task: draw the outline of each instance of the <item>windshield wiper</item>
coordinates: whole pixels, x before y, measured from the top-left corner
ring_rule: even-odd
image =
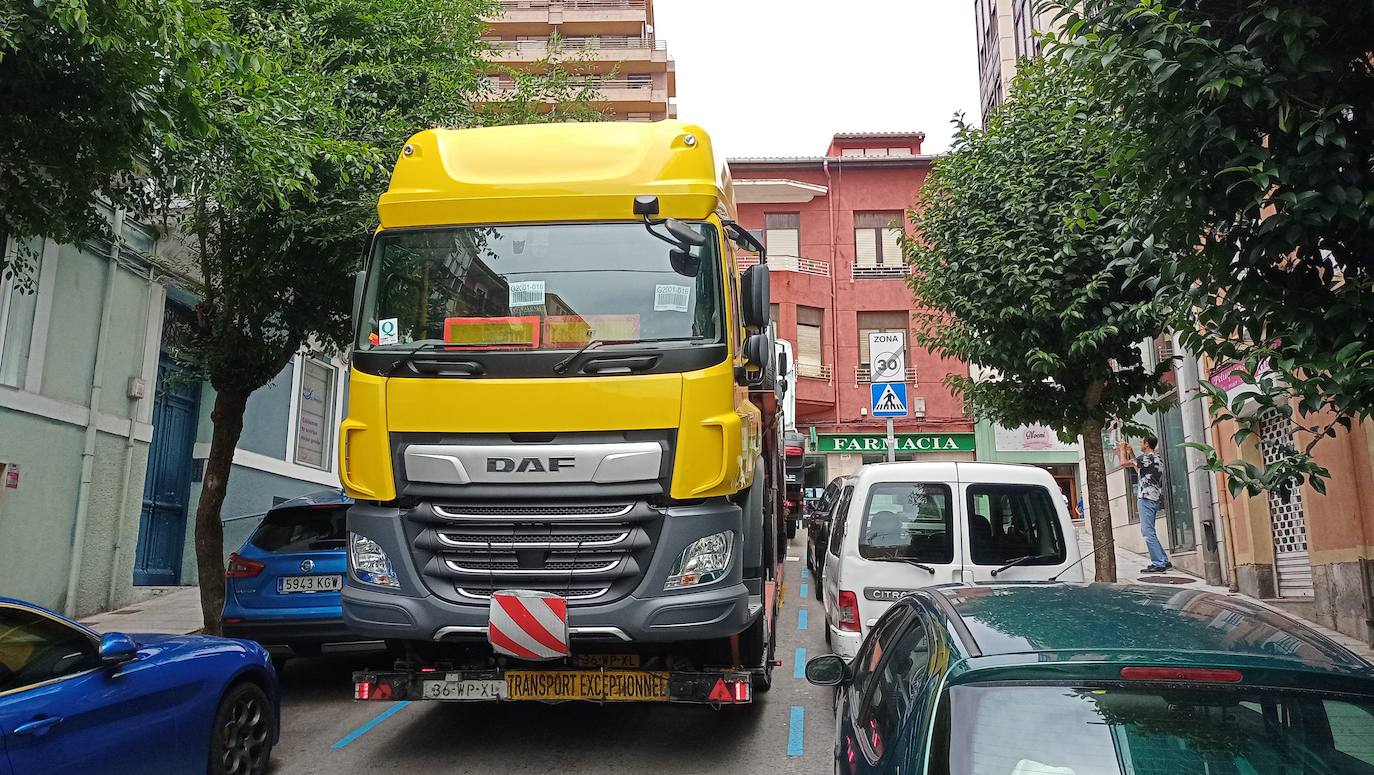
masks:
[[[889,562],[896,562],[908,564],[926,571],[932,574],[936,572],[934,568],[929,565],[920,562],[912,558],[897,556],[883,558],[879,558],[874,561]]]
[[[1052,557],[1053,555],[1040,554],[1042,555],[1029,555],[1016,558],[1010,561],[1004,565],[992,571],[991,576],[995,577],[999,574],[1011,568],[1032,560],[1042,559]]]
[[[704,341],[708,337],[696,336],[684,336],[682,337],[666,337],[643,339],[615,340],[607,339],[592,339],[571,355],[554,365],[552,370],[556,374],[564,374],[577,359],[589,350],[606,345],[615,345],[693,341]]]
[[[413,360],[414,356],[427,349],[447,347],[461,348],[482,347],[499,347],[508,346],[510,342],[474,343],[448,343],[436,340],[424,340],[414,347],[404,352],[400,358],[392,364],[391,368],[384,375],[389,378],[394,376]],[[454,354],[462,354],[460,351]]]

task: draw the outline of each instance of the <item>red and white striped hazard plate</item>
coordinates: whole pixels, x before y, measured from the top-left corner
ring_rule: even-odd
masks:
[[[565,599],[554,594],[528,590],[500,590],[491,595],[488,628],[488,640],[498,653],[526,660],[550,660],[570,655],[567,619],[567,605]]]

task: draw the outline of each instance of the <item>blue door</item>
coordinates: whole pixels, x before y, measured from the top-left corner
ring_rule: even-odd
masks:
[[[134,585],[174,585],[179,583],[193,462],[192,455],[198,417],[200,384],[176,379],[181,369],[164,353],[160,361],[153,417],[153,435],[150,447],[134,570]]]

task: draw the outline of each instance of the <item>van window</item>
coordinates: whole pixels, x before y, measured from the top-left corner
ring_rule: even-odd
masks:
[[[831,531],[829,553],[838,557],[846,530],[848,512],[853,490],[853,485],[847,485],[843,489],[831,514]]]
[[[973,564],[999,566],[1022,557],[1033,557],[1021,565],[1057,565],[1065,560],[1065,547],[1058,514],[1053,499],[1059,495],[1039,485],[977,484],[968,487],[969,553]]]
[[[310,507],[283,509],[269,512],[249,539],[252,544],[265,551],[276,553],[345,549],[346,545],[346,507]]]
[[[860,556],[870,559],[906,558],[940,564],[953,562],[953,542],[951,496],[950,488],[942,484],[885,482],[872,485],[869,489],[859,544]]]

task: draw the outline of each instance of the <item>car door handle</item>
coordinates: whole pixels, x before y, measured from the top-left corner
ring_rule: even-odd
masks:
[[[13,734],[17,736],[30,735],[40,735],[44,734],[63,720],[62,717],[50,716],[27,722],[18,726],[14,729]]]

